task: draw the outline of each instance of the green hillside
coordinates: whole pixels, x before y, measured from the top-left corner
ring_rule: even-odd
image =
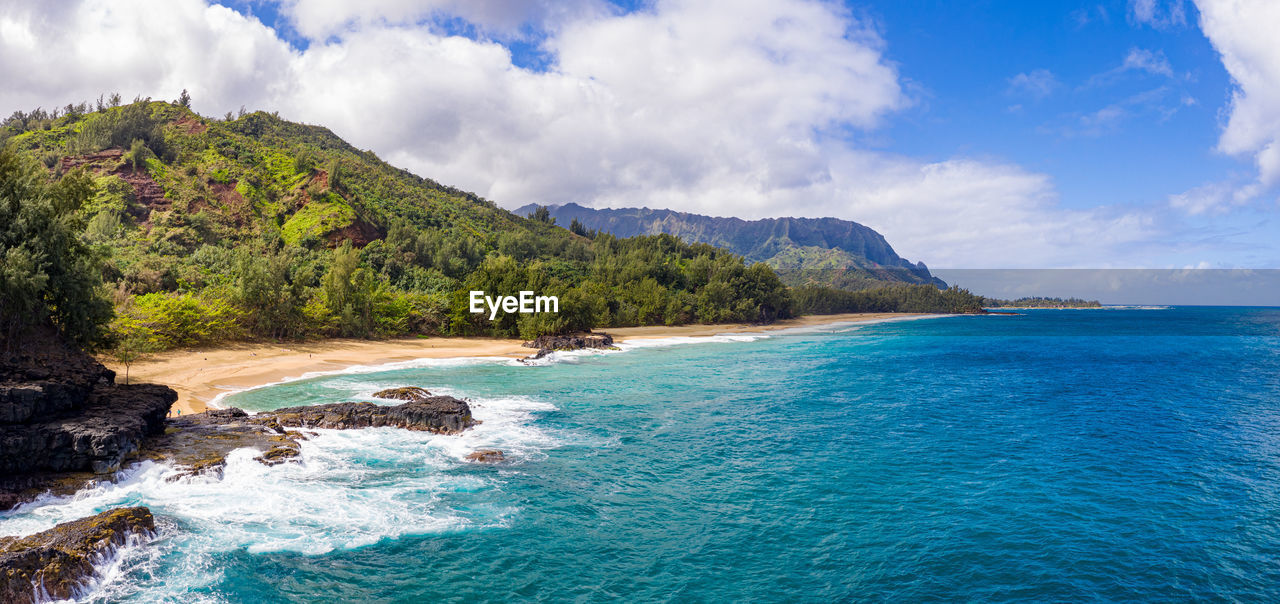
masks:
[[[18,112],[0,124],[0,136],[17,180],[32,177],[46,183],[12,196],[3,217],[11,221],[31,209],[18,197],[44,195],[42,187],[81,182],[80,194],[54,216],[86,244],[104,296],[116,310],[105,339],[121,347],[157,348],[203,344],[227,339],[458,334],[526,337],[598,327],[703,322],[766,322],[791,315],[790,295],[772,270],[720,249],[664,235],[643,237],[581,236],[542,220],[519,217],[484,199],[388,165],[371,152],[355,149],[325,128],[292,123],[262,112],[216,119],[199,116],[181,104],[140,100],[124,105],[108,101],[48,111]],[[466,293],[474,289],[509,295],[524,289],[561,297],[558,315],[499,315],[496,321],[469,312]],[[43,265],[35,261],[0,277],[10,301],[35,294],[56,305],[40,277]],[[11,223],[0,252],[48,256],[18,222]]]

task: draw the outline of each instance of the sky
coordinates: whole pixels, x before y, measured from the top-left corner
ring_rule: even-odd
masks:
[[[195,110],[213,118],[243,107],[325,127],[396,166],[482,195],[505,207],[573,202],[596,207],[648,206],[724,216],[830,216],[857,221],[880,231],[902,256],[938,268],[1280,268],[1280,43],[1280,2],[1261,0],[978,1],[965,3],[913,0],[644,0],[419,0],[57,0],[0,2],[0,114],[97,98],[103,92],[170,100],[189,89]]]

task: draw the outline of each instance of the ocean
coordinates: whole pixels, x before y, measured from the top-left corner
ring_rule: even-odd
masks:
[[[531,367],[495,359],[414,362],[322,375],[227,395],[220,403],[249,410],[363,399],[385,386],[417,385],[470,400],[481,425],[458,437],[381,429],[325,431],[303,444],[302,462],[265,468],[247,450],[232,454],[224,477],[168,481],[174,470],[147,462],[119,481],[66,498],[44,499],[0,515],[0,535],[27,534],[119,505],[147,505],[158,516],[158,539],[103,561],[103,579],[85,597],[93,602],[242,602],[777,601],[1059,601],[1280,600],[1280,308],[1151,307],[1092,310],[1028,310],[1016,316],[953,316],[747,335],[644,341],[607,353],[559,353]],[[464,455],[478,448],[500,448],[509,461],[496,465],[467,463]]]

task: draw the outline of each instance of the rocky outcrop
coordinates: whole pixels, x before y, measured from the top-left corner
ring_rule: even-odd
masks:
[[[301,451],[300,441],[307,439],[306,433],[287,428],[351,429],[373,427],[389,427],[454,435],[476,424],[466,401],[446,396],[428,396],[422,399],[392,406],[383,406],[365,402],[350,402],[278,409],[252,415],[237,408],[215,410],[169,419],[165,433],[148,441],[142,453],[145,458],[171,463],[185,470],[173,479],[204,474],[222,475],[227,454],[236,449],[249,447],[263,451],[255,459],[266,465],[276,465],[296,458]]]
[[[37,472],[91,471],[98,474],[116,471],[126,457],[136,452],[145,436],[163,433],[165,417],[177,394],[167,387],[152,385],[121,386],[98,384],[72,405],[57,412],[27,417],[24,423],[0,425],[0,475]],[[60,386],[53,391],[60,394],[71,389]]]
[[[208,474],[220,477],[225,466],[227,453],[240,448],[253,448],[262,451],[257,459],[266,465],[275,465],[297,457],[300,452],[299,440],[303,437],[300,433],[287,431],[264,416],[253,416],[237,408],[209,410],[203,413],[187,415],[169,419],[165,433],[147,441],[141,453],[144,458],[171,463],[183,469],[182,473],[173,477],[174,480],[184,477]]]
[[[60,484],[116,471],[125,460],[136,453],[147,437],[164,431],[164,419],[177,396],[171,388],[153,385],[115,385],[114,373],[80,350],[67,344],[50,325],[24,331],[15,342],[0,343],[0,509],[5,509],[28,497],[32,490]]]
[[[420,387],[411,386],[409,387],[403,387],[386,389],[374,393],[373,396],[377,398],[393,400],[414,401],[422,401],[429,398],[433,395],[425,389]]]
[[[76,598],[95,573],[95,567],[116,548],[125,545],[132,538],[149,538],[155,531],[153,516],[145,506],[109,510],[93,516],[61,524],[47,531],[24,537],[0,537],[0,601],[17,604]]]
[[[616,350],[613,341],[613,337],[604,333],[588,333],[586,334],[558,335],[543,335],[532,341],[523,343],[523,347],[537,348],[538,352],[527,358],[532,359],[541,358],[555,351],[565,351],[585,349],[599,349]]]
[[[274,421],[286,427],[344,429],[375,427],[393,427],[416,431],[426,431],[444,434],[456,434],[476,424],[466,402],[450,396],[432,396],[423,399],[392,406],[384,406],[366,402],[348,402],[278,409],[254,416],[256,421]]]
[[[505,460],[505,456],[502,451],[494,449],[480,449],[470,453],[466,456],[466,460],[481,463],[499,463]]]

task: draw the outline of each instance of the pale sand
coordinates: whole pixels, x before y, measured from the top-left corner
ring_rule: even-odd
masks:
[[[157,383],[171,386],[180,396],[174,408],[184,414],[201,412],[220,394],[299,377],[310,372],[339,370],[358,365],[373,365],[428,358],[491,357],[522,358],[535,352],[518,341],[486,338],[403,338],[377,341],[341,339],[279,344],[244,343],[208,349],[188,349],[167,351],[133,364],[129,369],[129,381],[137,383]],[[917,316],[903,313],[856,313],[852,314],[807,316],[766,325],[731,324],[618,328],[604,330],[619,340],[696,336],[769,331],[783,329]],[[122,365],[103,359],[104,363],[119,374],[116,381],[123,382],[125,371]]]

